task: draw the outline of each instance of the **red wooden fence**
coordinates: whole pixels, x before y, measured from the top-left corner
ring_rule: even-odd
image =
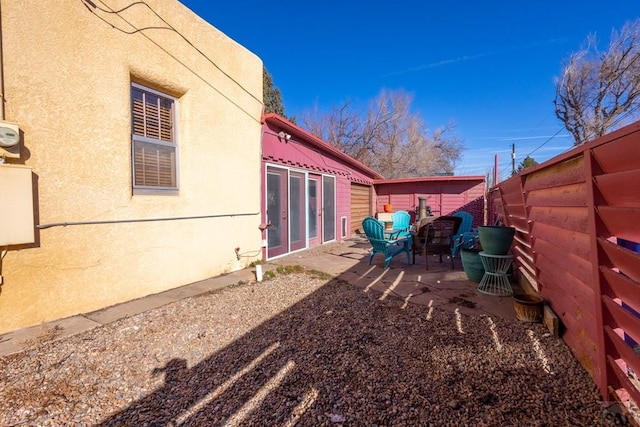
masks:
[[[633,311],[640,312],[640,247],[631,243],[640,241],[640,121],[636,123],[574,149],[499,184],[489,192],[489,223],[497,217],[507,224],[517,228],[513,248],[518,271],[542,296],[562,322],[562,337],[597,384],[604,400],[611,401],[615,396],[624,399],[628,396],[640,405],[640,392],[629,378],[627,366],[640,374],[640,357],[633,352],[640,341],[640,319]]]

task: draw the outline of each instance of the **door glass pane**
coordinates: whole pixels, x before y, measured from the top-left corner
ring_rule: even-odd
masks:
[[[336,218],[335,213],[335,179],[332,177],[324,176],[323,179],[323,241],[329,241],[335,239]]]
[[[301,229],[303,214],[299,208],[300,204],[299,202],[302,197],[302,180],[296,176],[291,176],[290,179],[290,236],[292,244],[301,240],[303,234]]]
[[[318,236],[317,209],[317,181],[314,179],[310,179],[308,186],[308,192],[309,202],[308,211],[309,233],[310,238],[314,238]]]
[[[280,178],[279,174],[267,173],[267,220],[271,222],[272,226],[267,229],[268,239],[268,246],[271,247],[279,246],[281,243],[281,217],[280,213],[281,209],[281,193]]]
[[[291,251],[298,250],[306,247],[307,243],[306,232],[306,196],[305,192],[306,188],[305,183],[306,175],[296,172],[291,172],[289,182],[290,194],[289,205],[290,246]]]

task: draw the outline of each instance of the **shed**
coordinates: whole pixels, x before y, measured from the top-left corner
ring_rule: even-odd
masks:
[[[376,212],[382,212],[385,204],[390,204],[393,210],[405,210],[411,213],[413,222],[419,203],[419,198],[426,198],[426,204],[431,208],[431,212],[437,215],[448,215],[460,211],[467,211],[474,216],[474,227],[484,224],[485,210],[485,176],[480,175],[476,176],[438,176],[416,177],[376,180],[374,184],[377,196],[376,203]]]

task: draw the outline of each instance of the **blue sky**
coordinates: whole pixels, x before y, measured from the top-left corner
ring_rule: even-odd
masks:
[[[405,91],[413,96],[413,109],[432,130],[454,121],[465,148],[456,169],[456,175],[484,175],[494,166],[494,155],[498,154],[501,179],[511,173],[511,145],[515,144],[517,165],[527,154],[542,162],[571,148],[573,141],[554,114],[555,77],[560,75],[564,59],[581,47],[589,34],[596,33],[600,49],[606,49],[611,31],[640,16],[640,2],[636,0],[579,0],[525,2],[515,1],[383,1],[327,0],[320,2],[281,1],[277,2],[181,0],[183,4],[214,26],[261,58],[282,93],[286,115],[298,117],[317,104],[321,111],[349,100],[364,103],[377,96],[382,89]]]

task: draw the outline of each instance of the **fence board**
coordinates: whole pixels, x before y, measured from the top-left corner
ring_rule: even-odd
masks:
[[[604,329],[606,337],[614,347],[615,351],[612,355],[613,358],[618,358],[621,356],[625,359],[630,361],[634,364],[640,362],[640,358],[633,352],[633,350],[614,329],[605,324]],[[638,369],[637,372],[640,372]]]
[[[522,216],[517,216],[507,215],[508,221],[509,226],[515,227],[518,230],[522,232],[527,233],[528,231],[528,224],[526,218]]]
[[[569,322],[566,318],[561,320],[565,327],[565,331],[563,335],[563,339],[571,349],[574,355],[589,374],[596,379],[599,375],[600,369],[597,358],[598,350],[598,345],[585,331],[582,327],[580,321]]]
[[[637,402],[640,401],[640,393],[630,380],[626,373],[622,371],[616,362],[611,356],[607,356],[607,363],[611,368],[615,375],[617,380],[617,384],[625,388],[628,392],[632,399]],[[612,387],[616,389],[620,387]]]
[[[607,256],[611,264],[616,266],[621,272],[630,277],[637,282],[640,282],[640,254],[618,245],[614,244],[603,238],[599,238],[598,241],[599,245]]]
[[[615,362],[615,358],[621,357],[633,368],[634,372],[640,372],[640,358],[634,352],[630,346],[609,326],[605,326],[604,328],[606,336],[609,340],[617,353],[612,356],[611,355],[607,357],[609,364],[613,363],[612,368],[615,373],[619,383],[624,385],[628,380],[629,382],[625,387],[632,386],[627,390],[631,391],[635,391],[636,395],[634,399],[640,398],[640,392],[629,381],[626,373],[621,371],[619,365]]]
[[[640,131],[638,128],[635,132],[631,133],[627,136],[597,147],[592,150],[593,155],[600,167],[607,173],[611,173],[629,170],[638,169],[638,148],[640,144]]]
[[[547,168],[541,169],[525,176],[525,180],[524,189],[527,193],[534,190],[545,188],[557,187],[569,185],[586,181],[584,167],[584,160],[581,156],[577,158],[568,160],[564,162],[551,165]]]
[[[630,336],[635,342],[640,342],[640,323],[637,318],[628,310],[623,307],[608,296],[604,295],[603,294],[602,299],[607,312],[610,319],[604,318],[611,321],[611,323],[604,321],[614,328],[618,327],[624,330],[626,334]]]
[[[568,253],[554,245],[554,241],[536,240],[535,251],[543,255],[548,258],[559,271],[567,271],[584,283],[591,287],[593,286],[592,265],[590,261],[572,253]],[[536,259],[536,266],[541,269],[540,259]]]
[[[597,353],[597,347],[595,343],[589,339],[585,339],[579,334],[564,334],[563,339],[570,348],[573,354],[585,370],[590,374],[592,378],[599,376],[600,369],[596,360],[591,356]]]
[[[523,194],[522,190],[518,185],[518,188],[513,191],[508,192],[503,189],[502,197],[504,204],[517,206],[518,205],[523,205]]]
[[[608,206],[615,207],[640,207],[640,193],[637,188],[637,184],[640,180],[640,169],[626,171],[594,177],[596,185],[600,191]],[[636,183],[633,185],[630,183]]]
[[[640,313],[640,283],[634,281],[626,277],[622,274],[605,267],[601,267],[601,269],[605,283],[610,288],[613,295],[609,295],[613,298],[619,298],[624,303],[636,311]]]
[[[590,244],[590,239],[588,234],[565,229],[551,225],[545,224],[538,222],[532,222],[531,238],[535,242],[538,238],[552,243],[557,247],[567,253],[572,253],[579,256],[585,260],[589,260],[591,251]]]
[[[562,268],[562,266],[553,262],[544,256],[540,256],[537,262],[541,262],[545,263],[545,268],[549,263],[553,264],[551,268],[546,268],[543,270],[539,270],[538,277],[539,281],[543,287],[543,295],[547,293],[547,289],[552,285],[557,286],[570,301],[565,302],[561,305],[567,310],[582,309],[591,309],[595,296],[594,291],[589,282],[586,283],[572,272]]]
[[[503,204],[503,211],[505,212],[505,216],[508,217],[517,217],[524,218],[526,217],[526,213],[525,209],[523,205],[518,205],[514,206],[505,204],[504,206]]]
[[[585,182],[556,187],[533,190],[526,193],[526,204],[532,206],[552,206],[556,207],[565,206],[587,206],[587,188]]]
[[[512,193],[522,193],[521,186],[522,186],[520,177],[513,177],[501,182],[499,187],[502,195]]]
[[[636,242],[640,242],[640,227],[634,225],[640,223],[640,208],[616,208],[605,206],[598,206],[598,212],[610,235],[619,237]]]
[[[539,222],[554,226],[560,229],[569,230],[589,234],[588,210],[586,208],[574,207],[536,207],[531,208],[529,212],[529,219],[535,222]]]

